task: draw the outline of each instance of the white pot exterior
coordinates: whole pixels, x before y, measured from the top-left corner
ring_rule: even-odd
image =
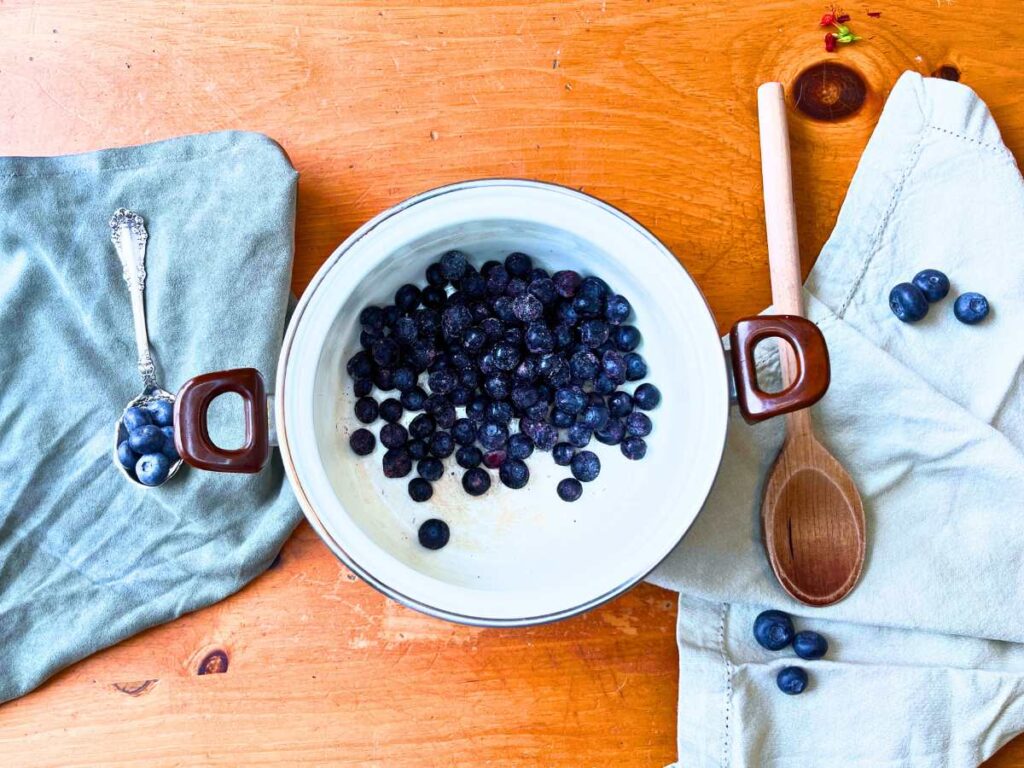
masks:
[[[374,218],[341,244],[315,276],[293,315],[282,350],[276,389],[276,422],[285,467],[308,520],[330,548],[347,566],[385,594],[415,609],[453,621],[488,626],[519,626],[551,621],[580,613],[628,589],[653,569],[682,538],[707,498],[722,457],[729,404],[725,363],[714,319],[696,285],[672,254],[644,228],[611,206],[571,189],[528,181],[486,180],[448,186],[417,196]],[[430,501],[416,504],[407,495],[407,480],[386,480],[380,466],[381,446],[369,457],[357,457],[348,447],[349,433],[360,426],[352,413],[354,398],[344,362],[358,350],[358,314],[365,305],[389,303],[401,283],[422,283],[426,266],[451,247],[466,251],[477,266],[518,249],[549,270],[570,269],[600,276],[632,302],[644,340],[639,350],[649,362],[649,378],[663,393],[662,405],[650,414],[654,423],[646,460],[627,461],[616,446],[590,445],[602,460],[602,472],[575,504],[559,500],[554,485],[570,473],[539,450],[527,461],[532,477],[525,490],[514,491],[502,486],[493,472],[491,490],[481,498],[468,497],[461,488],[461,469],[450,459]],[[419,524],[432,516],[446,520],[453,533],[447,548],[426,551],[416,541]]]

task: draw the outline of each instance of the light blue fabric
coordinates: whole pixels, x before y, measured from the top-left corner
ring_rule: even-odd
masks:
[[[951,768],[978,765],[1024,727],[1024,249],[1024,182],[988,110],[975,93],[961,84],[906,73],[895,86],[861,160],[834,230],[805,285],[808,312],[828,340],[832,367],[830,391],[812,411],[819,438],[846,467],[862,494],[869,540],[861,583],[843,602],[816,610],[793,601],[779,587],[764,556],[759,519],[762,484],[783,439],[781,419],[751,427],[732,417],[722,469],[707,504],[683,542],[651,579],[681,592],[678,631],[680,654],[679,753],[681,767],[752,766]],[[751,632],[753,618],[768,606],[794,613],[798,629],[815,629],[828,636],[832,651],[821,661],[802,662],[789,650],[773,654],[755,644]],[[942,269],[952,281],[952,293],[916,325],[900,323],[888,308],[888,290],[925,268]],[[988,296],[993,313],[978,326],[961,325],[953,316],[953,298],[968,290]],[[813,678],[807,692],[792,698],[776,690],[775,677],[781,667],[795,663],[807,668]],[[773,349],[759,358],[762,377],[778,382],[778,355]]]
[[[66,665],[144,629],[225,598],[265,570],[301,516],[277,454],[259,475],[221,475],[184,468],[162,488],[145,490],[126,480],[111,462],[113,425],[127,401],[140,392],[128,291],[109,238],[108,219],[116,207],[128,207],[144,215],[149,233],[146,298],[150,335],[160,383],[171,392],[196,373],[254,365],[273,381],[289,296],[297,174],[276,142],[255,133],[223,132],[68,157],[0,159],[0,482],[0,702],[23,694]]]

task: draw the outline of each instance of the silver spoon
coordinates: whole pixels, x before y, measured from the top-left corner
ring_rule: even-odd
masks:
[[[145,259],[148,236],[143,219],[138,213],[119,207],[110,218],[111,240],[123,267],[123,276],[130,293],[138,360],[138,368],[143,380],[144,388],[141,394],[129,402],[115,426],[114,462],[125,476],[143,487],[161,485],[177,472],[183,462],[173,449],[149,451],[147,455],[160,453],[166,457],[169,463],[166,477],[161,482],[143,483],[134,469],[127,467],[119,452],[121,444],[129,440],[129,430],[125,423],[131,409],[137,408],[142,410],[146,418],[154,419],[153,408],[173,411],[174,396],[160,387],[156,381],[155,367],[150,350],[145,316],[144,293],[146,276]],[[168,422],[165,414],[161,421]],[[161,400],[168,405],[159,406]],[[158,428],[164,425],[154,423]],[[157,463],[150,458],[150,464]],[[135,461],[127,461],[132,466]]]

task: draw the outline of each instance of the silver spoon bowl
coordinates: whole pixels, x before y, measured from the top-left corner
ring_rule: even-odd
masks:
[[[115,424],[113,454],[114,463],[126,478],[143,487],[156,487],[163,484],[175,474],[183,463],[173,448],[173,438],[165,438],[162,448],[145,454],[133,451],[132,455],[139,454],[137,459],[126,463],[121,461],[120,446],[130,439],[130,431],[124,422],[130,408],[140,408],[152,422],[155,409],[160,401],[168,403],[173,413],[174,396],[160,387],[156,380],[155,367],[150,350],[145,315],[144,295],[146,275],[145,267],[146,247],[148,237],[143,218],[135,212],[120,207],[112,216],[109,222],[112,243],[123,267],[123,276],[130,293],[138,358],[138,367],[144,386],[142,393],[130,401]],[[136,469],[144,459],[162,454],[168,461],[167,475],[156,483],[142,482]],[[156,427],[173,426],[173,415],[168,424],[152,423]],[[160,461],[150,458],[151,463]]]

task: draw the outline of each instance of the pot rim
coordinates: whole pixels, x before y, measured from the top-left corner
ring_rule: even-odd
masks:
[[[521,627],[547,624],[584,613],[605,603],[629,590],[657,568],[675,549],[692,527],[692,523],[659,560],[606,592],[568,608],[546,614],[514,618],[481,617],[442,609],[406,595],[388,585],[363,568],[328,530],[302,485],[290,449],[288,427],[285,417],[286,373],[291,350],[300,321],[312,297],[328,274],[352,247],[389,219],[424,201],[469,189],[508,186],[538,189],[565,194],[592,205],[600,211],[613,215],[648,239],[688,277],[699,295],[713,324],[714,316],[706,297],[685,267],[659,239],[645,227],[618,208],[594,196],[564,185],[527,179],[494,177],[447,184],[419,193],[387,209],[360,226],[336,248],[315,274],[301,296],[288,323],[278,361],[274,401],[274,416],[283,466],[306,518],[318,535],[340,561],[374,589],[405,606],[434,617],[460,624],[484,627]],[[725,416],[713,477],[717,477],[723,459],[731,397],[724,400]],[[731,378],[724,355],[719,358],[720,372],[728,388]],[[701,511],[711,491],[710,485],[700,505]]]

